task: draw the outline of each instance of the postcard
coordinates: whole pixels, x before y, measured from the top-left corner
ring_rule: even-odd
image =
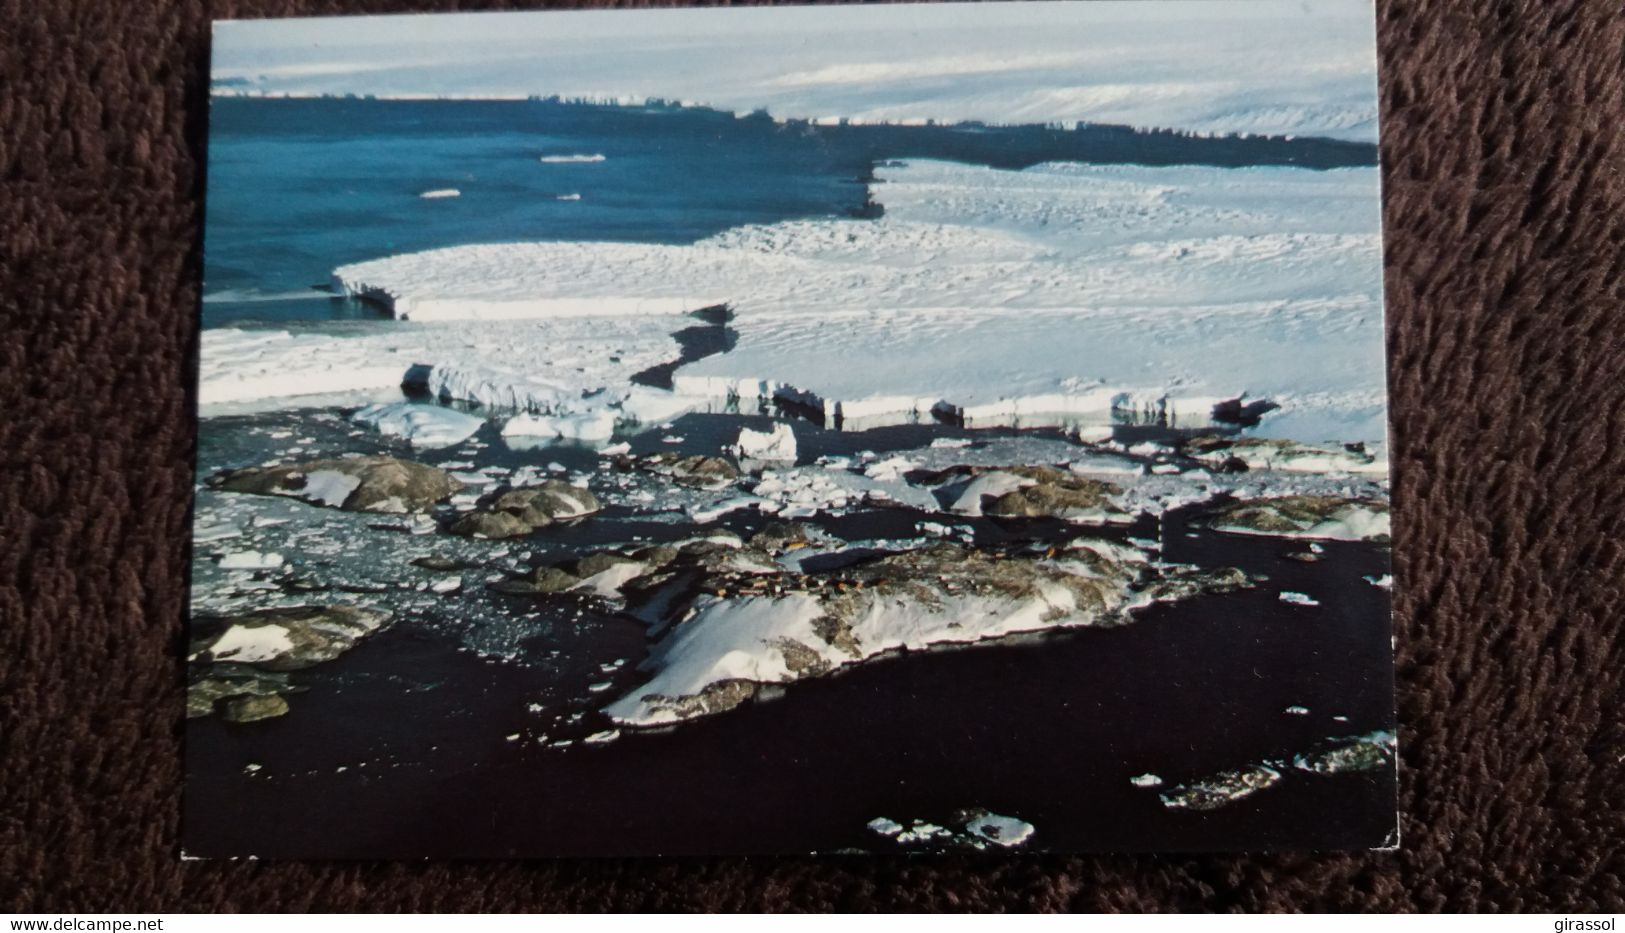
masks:
[[[1393,848],[1396,844],[1388,456],[1374,22],[1369,0],[1126,1],[413,15],[218,22],[212,51],[194,542],[188,627],[184,854],[198,858],[381,858]]]

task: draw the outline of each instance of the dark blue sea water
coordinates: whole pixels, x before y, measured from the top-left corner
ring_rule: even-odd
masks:
[[[218,98],[212,102],[205,235],[205,327],[254,320],[323,319],[374,315],[367,307],[318,291],[338,265],[395,254],[477,242],[592,240],[688,243],[739,225],[802,218],[866,215],[867,181],[877,159],[935,157],[1015,169],[1053,159],[1102,163],[1251,165],[1292,164],[1321,168],[1375,163],[1375,146],[1317,139],[1206,139],[1101,126],[1064,130],[1043,127],[929,126],[925,127],[815,126],[734,115],[702,108],[594,106],[550,101],[420,101]],[[602,162],[543,162],[543,156],[603,156]],[[457,198],[422,199],[422,192],[451,187],[461,192]]]

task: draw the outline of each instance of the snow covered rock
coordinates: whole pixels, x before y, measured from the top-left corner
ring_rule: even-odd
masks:
[[[1238,533],[1290,537],[1387,542],[1390,534],[1389,506],[1385,501],[1369,498],[1350,498],[1326,495],[1292,495],[1275,498],[1238,501],[1222,506],[1209,515],[1208,525],[1215,530]]]
[[[814,677],[891,651],[997,638],[1014,633],[1073,626],[1122,624],[1130,612],[1159,598],[1157,585],[1172,576],[1190,577],[1192,586],[1170,598],[1246,585],[1239,572],[1203,574],[1177,569],[1155,569],[1135,548],[1083,539],[1061,555],[1006,556],[946,543],[888,555],[821,574],[787,571],[761,541],[740,549],[680,550],[664,569],[692,571],[690,589],[657,601],[665,634],[652,648],[644,669],[652,674],[648,682],[612,703],[604,712],[625,726],[651,726],[725,712],[754,696],[761,685]],[[637,584],[622,593],[641,596]]]
[[[235,698],[272,696],[295,691],[285,673],[263,671],[247,665],[224,663],[213,665],[191,680],[187,688],[186,707],[188,719],[207,716],[215,712],[218,702]]]
[[[1193,459],[1216,466],[1241,465],[1248,469],[1327,473],[1338,472],[1362,473],[1367,472],[1384,473],[1388,467],[1385,461],[1379,461],[1361,447],[1324,447],[1278,438],[1204,436],[1185,441],[1182,451]]]
[[[585,517],[600,510],[602,505],[590,491],[561,480],[547,480],[539,485],[506,490],[488,497],[479,508],[456,519],[448,529],[454,534],[495,539],[525,535],[553,523]]]
[[[1273,786],[1281,780],[1281,772],[1262,763],[1234,770],[1224,771],[1206,778],[1181,785],[1159,795],[1164,807],[1171,810],[1210,811],[1221,808]]]
[[[922,480],[922,484],[943,487],[951,503],[950,510],[963,515],[984,515],[1001,518],[1053,517],[1073,522],[1093,524],[1128,521],[1133,517],[1112,499],[1123,491],[1119,486],[1049,466],[1018,466],[998,468],[958,466],[937,473]]]
[[[1366,735],[1336,740],[1317,750],[1295,756],[1293,766],[1298,769],[1324,775],[1392,768],[1395,762],[1396,738],[1393,732],[1377,731]]]
[[[273,693],[262,695],[241,695],[227,699],[221,715],[226,721],[236,723],[247,723],[281,716],[289,712],[289,705],[282,695]]]
[[[795,462],[797,453],[797,442],[791,427],[787,423],[777,422],[769,431],[756,431],[749,428],[741,429],[737,441],[730,450],[742,460],[752,460],[768,462]]]
[[[223,554],[217,564],[222,570],[268,570],[277,568],[283,565],[284,559],[280,553],[263,553],[255,551],[242,551]]]
[[[221,473],[210,479],[210,484],[225,491],[294,497],[317,505],[353,511],[386,512],[424,511],[447,499],[462,486],[443,470],[417,462],[382,456],[308,461],[271,467],[254,467]]]
[[[330,660],[351,649],[361,639],[387,626],[392,616],[384,611],[348,605],[315,605],[260,610],[220,619],[218,633],[195,644],[189,658],[192,663],[207,664],[223,662],[252,665],[266,671],[297,670]]]
[[[444,448],[459,444],[476,433],[484,423],[483,419],[438,405],[399,402],[387,404],[380,403],[363,408],[350,417],[352,421],[371,427],[385,435],[403,439],[416,448]]]
[[[608,410],[598,410],[575,414],[546,415],[520,414],[513,417],[502,428],[503,438],[521,437],[591,441],[608,440],[613,436],[616,420],[614,413]]]

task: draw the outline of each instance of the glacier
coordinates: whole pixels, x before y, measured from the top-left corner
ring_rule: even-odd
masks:
[[[1378,169],[1337,169],[1096,166],[1057,162],[1016,171],[916,160],[884,169],[873,189],[887,211],[877,220],[826,219],[736,228],[687,246],[596,242],[486,244],[447,248],[342,266],[332,274],[338,287],[381,304],[414,325],[457,322],[474,337],[418,356],[437,395],[558,414],[619,405],[631,394],[625,384],[588,402],[582,396],[635,372],[627,354],[595,350],[592,334],[636,344],[644,367],[678,358],[672,337],[690,311],[726,304],[738,339],[731,350],[678,367],[666,414],[717,399],[790,401],[848,429],[942,418],[965,424],[1038,426],[1140,419],[1203,427],[1220,405],[1247,398],[1277,404],[1257,433],[1311,441],[1382,442],[1386,433]],[[261,388],[252,370],[233,367],[215,380],[206,354],[204,400],[251,394]],[[305,340],[303,367],[344,351],[345,339],[326,351]],[[359,380],[374,367],[358,361],[321,370]]]
[[[316,96],[352,94],[391,98],[518,98],[540,96],[634,106],[655,100],[829,123],[1102,123],[1213,134],[1297,135],[1376,141],[1375,13],[1370,0],[1251,0],[1245,3],[1105,0],[1091,3],[951,4],[843,7],[838,13],[814,8],[594,11],[332,18],[216,22],[212,66],[217,94]]]

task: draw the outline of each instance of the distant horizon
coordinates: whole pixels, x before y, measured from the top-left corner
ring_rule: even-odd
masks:
[[[1220,4],[1203,0],[1043,0],[1036,2],[508,12],[216,21],[211,86],[229,81],[241,96],[368,96],[390,99],[528,99],[534,97],[616,102],[663,101],[739,113],[764,110],[776,118],[874,123],[979,122],[1001,125],[1090,123],[1220,134],[1298,135],[1376,141],[1375,16],[1370,0],[1271,0]]]

